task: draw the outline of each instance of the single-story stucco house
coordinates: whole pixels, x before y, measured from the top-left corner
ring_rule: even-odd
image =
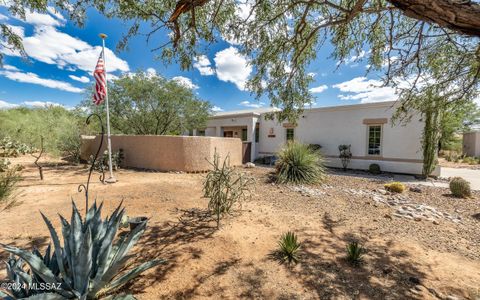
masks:
[[[209,119],[206,128],[194,130],[192,135],[240,138],[243,142],[243,161],[254,161],[259,157],[275,155],[288,140],[296,140],[304,143],[321,145],[321,151],[325,157],[327,166],[341,167],[338,146],[344,144],[351,145],[352,158],[349,168],[356,169],[368,169],[370,164],[377,163],[383,171],[411,174],[422,174],[422,153],[421,144],[423,124],[419,115],[414,116],[408,124],[404,125],[392,124],[392,116],[396,108],[395,102],[373,103],[306,109],[300,117],[296,125],[286,122],[279,123],[278,121],[265,118],[266,114],[272,109],[259,109],[217,113]],[[438,166],[433,175],[438,175],[440,171]]]

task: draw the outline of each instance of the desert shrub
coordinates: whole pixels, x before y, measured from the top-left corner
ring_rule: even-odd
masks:
[[[464,179],[460,177],[455,177],[450,180],[449,187],[452,194],[456,197],[466,198],[471,196],[471,190],[470,183]]]
[[[44,141],[45,151],[50,155],[58,157],[65,157],[70,160],[77,160],[80,147],[80,134],[89,132],[84,117],[80,112],[70,111],[62,107],[56,106],[50,106],[41,108],[27,108],[23,107],[19,108],[4,110],[0,110],[0,138],[8,137],[11,141],[24,146],[26,152],[30,148],[39,148],[41,143],[41,138],[43,135]]]
[[[460,155],[455,151],[443,151],[443,155],[445,159],[449,162],[458,162]]]
[[[369,172],[373,174],[377,175],[381,173],[381,169],[379,165],[374,163],[375,164],[370,164],[369,167]]]
[[[25,298],[36,294],[35,299],[96,299],[110,294],[121,287],[144,271],[164,262],[160,259],[146,262],[140,265],[125,271],[130,250],[136,243],[145,230],[146,226],[146,220],[130,232],[120,238],[115,237],[125,210],[119,205],[109,218],[102,220],[101,215],[102,203],[98,208],[96,202],[88,211],[83,219],[74,203],[72,202],[73,208],[72,212],[71,223],[61,216],[63,241],[62,245],[56,231],[48,218],[41,214],[49,230],[53,244],[53,249],[48,247],[44,256],[37,250],[31,252],[11,246],[1,245],[3,249],[16,256],[10,258],[7,264],[7,276],[9,280],[22,284],[31,283],[39,285],[44,281],[55,285],[56,289],[44,290],[13,289],[9,291],[15,298]],[[29,270],[25,270],[25,264],[29,266]],[[6,297],[5,292],[0,296]]]
[[[9,201],[12,195],[12,194],[16,187],[16,185],[20,180],[21,178],[16,168],[12,168],[8,169],[4,172],[0,173],[0,202],[4,203]]]
[[[351,145],[339,145],[338,148],[340,153],[339,156],[340,159],[342,164],[343,170],[346,171],[352,157],[351,149]]]
[[[276,179],[278,183],[293,183],[297,184],[314,183],[321,181],[325,176],[325,169],[323,165],[323,160],[321,154],[317,151],[312,150],[308,145],[297,142],[288,142],[278,155],[278,159],[275,164],[276,168]]]
[[[315,151],[319,151],[322,147],[321,145],[317,144],[309,144],[310,149],[314,150]]]
[[[388,191],[395,193],[402,193],[405,191],[406,187],[403,183],[399,182],[392,182],[384,185],[385,189]]]
[[[8,170],[10,164],[11,164],[9,160],[6,158],[0,158],[0,172],[4,172]]]
[[[478,159],[475,157],[466,156],[462,159],[462,163],[471,164],[469,165],[474,165],[480,163],[480,159]]]
[[[103,154],[95,161],[94,169],[98,171],[102,171],[110,169],[109,168],[108,150],[105,150]],[[116,170],[120,169],[124,159],[123,149],[119,149],[118,151],[112,153],[112,170]],[[90,166],[93,162],[93,160],[94,156],[92,154],[89,159],[88,163]]]
[[[346,258],[348,262],[355,266],[358,266],[363,260],[363,255],[365,251],[363,247],[356,241],[352,241],[347,245],[346,250],[347,254]]]
[[[292,232],[287,232],[281,236],[279,243],[279,248],[278,252],[280,256],[280,257],[284,262],[291,263],[297,263],[299,260],[299,252],[300,244],[297,239],[297,236]]]
[[[0,140],[0,156],[7,157],[16,157],[20,155],[28,154],[29,153],[33,153],[36,149],[25,144],[14,140],[8,136],[6,136]]]
[[[254,183],[253,178],[239,172],[229,165],[229,155],[221,163],[219,155],[215,152],[214,157],[212,162],[209,161],[213,168],[206,176],[203,188],[205,198],[209,198],[208,209],[216,215],[217,228],[219,227],[221,217],[232,212],[235,205],[246,198],[250,196],[250,186]]]

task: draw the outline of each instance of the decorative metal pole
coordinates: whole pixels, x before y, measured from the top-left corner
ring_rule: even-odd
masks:
[[[107,133],[107,144],[108,148],[109,168],[109,173],[110,177],[109,178],[105,180],[105,182],[110,183],[114,183],[117,181],[114,176],[113,174],[112,165],[112,156],[111,141],[110,126],[109,109],[108,86],[107,72],[106,61],[105,44],[105,40],[107,37],[107,35],[102,33],[99,35],[102,40],[102,47],[104,63],[105,75],[105,88],[106,96],[105,94],[106,100],[106,111]]]

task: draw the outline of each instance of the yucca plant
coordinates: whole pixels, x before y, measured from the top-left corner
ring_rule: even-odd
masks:
[[[292,232],[288,232],[284,234],[283,234],[279,242],[279,248],[278,253],[280,257],[284,262],[291,263],[297,263],[299,260],[299,252],[300,244],[297,239],[297,236]]]
[[[41,214],[50,232],[54,251],[50,257],[50,248],[47,248],[47,253],[43,257],[37,250],[33,253],[14,247],[0,244],[3,249],[19,257],[22,260],[11,261],[8,274],[9,280],[22,280],[28,282],[42,282],[54,285],[56,289],[40,291],[36,290],[20,291],[11,290],[12,294],[9,299],[22,299],[26,296],[37,293],[46,293],[34,299],[96,299],[110,294],[146,270],[164,262],[164,260],[153,260],[142,264],[121,274],[129,257],[128,253],[146,229],[146,221],[124,236],[116,239],[116,235],[125,211],[121,203],[109,217],[102,219],[101,214],[103,203],[99,206],[95,203],[88,210],[84,220],[72,200],[72,214],[70,223],[61,216],[63,240],[63,247],[61,246],[59,237],[48,218]],[[132,296],[114,296],[109,299],[132,299]],[[23,266],[23,261],[30,267],[28,273]],[[4,293],[0,296],[7,297]]]
[[[288,142],[285,146],[278,154],[279,159],[276,162],[276,179],[278,183],[292,183],[296,184],[315,183],[321,181],[325,176],[325,169],[323,166],[323,160],[319,151],[316,151],[307,145],[297,142]]]
[[[346,249],[347,253],[347,257],[346,257],[348,262],[355,266],[358,266],[363,260],[364,248],[356,241],[352,241],[347,245]]]
[[[219,155],[215,152],[213,162],[210,162],[213,168],[206,176],[203,189],[205,198],[209,198],[208,209],[216,215],[217,227],[219,227],[221,217],[227,214],[230,214],[235,204],[244,199],[250,196],[250,187],[254,182],[253,178],[239,172],[236,172],[234,168],[229,165],[229,155],[221,163]]]

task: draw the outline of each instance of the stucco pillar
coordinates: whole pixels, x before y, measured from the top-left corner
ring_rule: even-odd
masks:
[[[255,134],[256,118],[252,117],[249,121],[247,125],[247,142],[248,140],[251,144],[251,161],[252,163],[255,159],[256,146],[255,143]]]
[[[216,126],[215,135],[218,137],[222,137],[221,126]]]

